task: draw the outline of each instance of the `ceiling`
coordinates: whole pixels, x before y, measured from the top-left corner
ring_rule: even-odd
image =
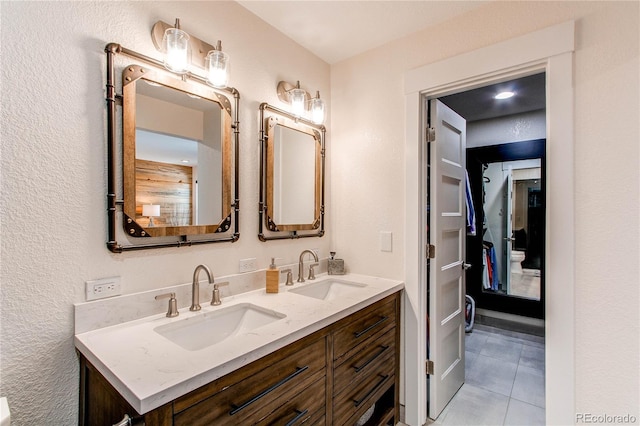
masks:
[[[489,1],[436,1],[426,0],[404,1],[387,1],[361,0],[357,1],[327,0],[299,0],[293,1],[271,0],[236,0],[239,4],[328,63],[334,64],[408,35],[446,21],[489,3]],[[469,122],[545,108],[545,88],[544,73],[441,98]],[[492,96],[506,87],[510,87],[518,94],[509,100],[498,102]]]
[[[271,0],[267,1],[237,0],[239,4],[328,63],[333,64],[413,33],[435,25],[484,5],[489,1],[387,1],[375,1],[363,0],[357,1],[305,0],[291,1]]]
[[[544,109],[546,108],[545,83],[545,73],[533,75],[499,83],[439,98],[444,103],[469,122],[494,118],[509,115]],[[512,98],[500,100],[494,99],[495,95],[504,91],[511,91],[515,93]]]

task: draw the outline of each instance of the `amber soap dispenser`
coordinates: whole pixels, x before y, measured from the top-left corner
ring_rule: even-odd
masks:
[[[280,273],[275,263],[275,258],[271,258],[271,263],[266,271],[266,293],[278,293],[279,289],[279,277]]]

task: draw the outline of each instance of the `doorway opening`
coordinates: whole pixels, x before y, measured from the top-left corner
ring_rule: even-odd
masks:
[[[569,21],[417,68],[405,73],[405,125],[406,145],[405,191],[406,195],[405,276],[404,322],[405,326],[405,361],[404,386],[401,396],[406,408],[406,424],[424,424],[427,420],[427,376],[425,376],[427,292],[425,270],[426,244],[423,225],[425,185],[424,178],[425,123],[423,119],[426,99],[431,99],[544,70],[546,74],[547,118],[547,199],[546,258],[553,252],[554,262],[546,263],[545,362],[545,411],[547,424],[566,424],[574,422],[575,408],[575,318],[574,297],[575,281],[574,194],[573,159],[574,147],[573,52],[575,48],[575,22]],[[427,360],[437,365],[439,360]]]
[[[485,401],[490,410],[484,413],[491,424],[516,423],[545,424],[545,367],[544,322],[528,321],[524,317],[544,318],[545,181],[546,123],[545,72],[535,74],[437,98],[465,120],[467,185],[466,244],[464,261],[466,292],[476,299],[475,305],[481,315],[476,316],[476,330],[465,335],[459,357],[465,365],[464,383],[441,413],[442,405],[429,404],[429,417],[445,424],[473,424],[479,413],[468,409],[473,401]],[[517,95],[508,103],[493,97],[508,89]],[[431,296],[432,285],[441,285],[429,282],[427,296]],[[518,315],[508,318],[495,312]],[[428,385],[428,398],[434,397]],[[433,166],[430,162],[428,176]]]
[[[545,276],[544,250],[545,246],[546,170],[546,120],[545,71],[438,98],[463,117],[467,122],[466,165],[469,182],[470,200],[475,226],[466,233],[466,262],[471,266],[466,272],[466,290],[475,300],[480,323],[486,320],[496,325],[494,311],[531,318],[544,319],[545,294],[544,290]],[[516,321],[517,331],[532,332],[543,336],[543,327],[535,327],[536,321]],[[498,95],[511,92],[511,97],[501,100]]]

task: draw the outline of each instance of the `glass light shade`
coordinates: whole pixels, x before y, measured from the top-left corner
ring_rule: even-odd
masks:
[[[185,32],[176,28],[169,28],[165,31],[163,40],[164,56],[164,66],[171,71],[178,73],[183,73],[187,71],[189,60],[189,35]]]
[[[226,87],[228,83],[229,67],[229,56],[220,50],[211,50],[206,57],[207,75],[207,79],[210,84],[215,87],[222,88]]]
[[[305,112],[305,106],[306,94],[304,90],[298,88],[294,88],[289,92],[290,102],[291,102],[292,114],[296,115],[296,116],[300,117],[304,116]]]
[[[314,123],[319,124],[323,124],[325,119],[325,104],[323,100],[319,98],[319,93],[317,97],[312,99],[310,103],[311,119]]]

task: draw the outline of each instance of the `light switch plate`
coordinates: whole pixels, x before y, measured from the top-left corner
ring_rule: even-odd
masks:
[[[384,252],[392,252],[392,232],[386,231],[381,231],[380,234],[380,250]]]

